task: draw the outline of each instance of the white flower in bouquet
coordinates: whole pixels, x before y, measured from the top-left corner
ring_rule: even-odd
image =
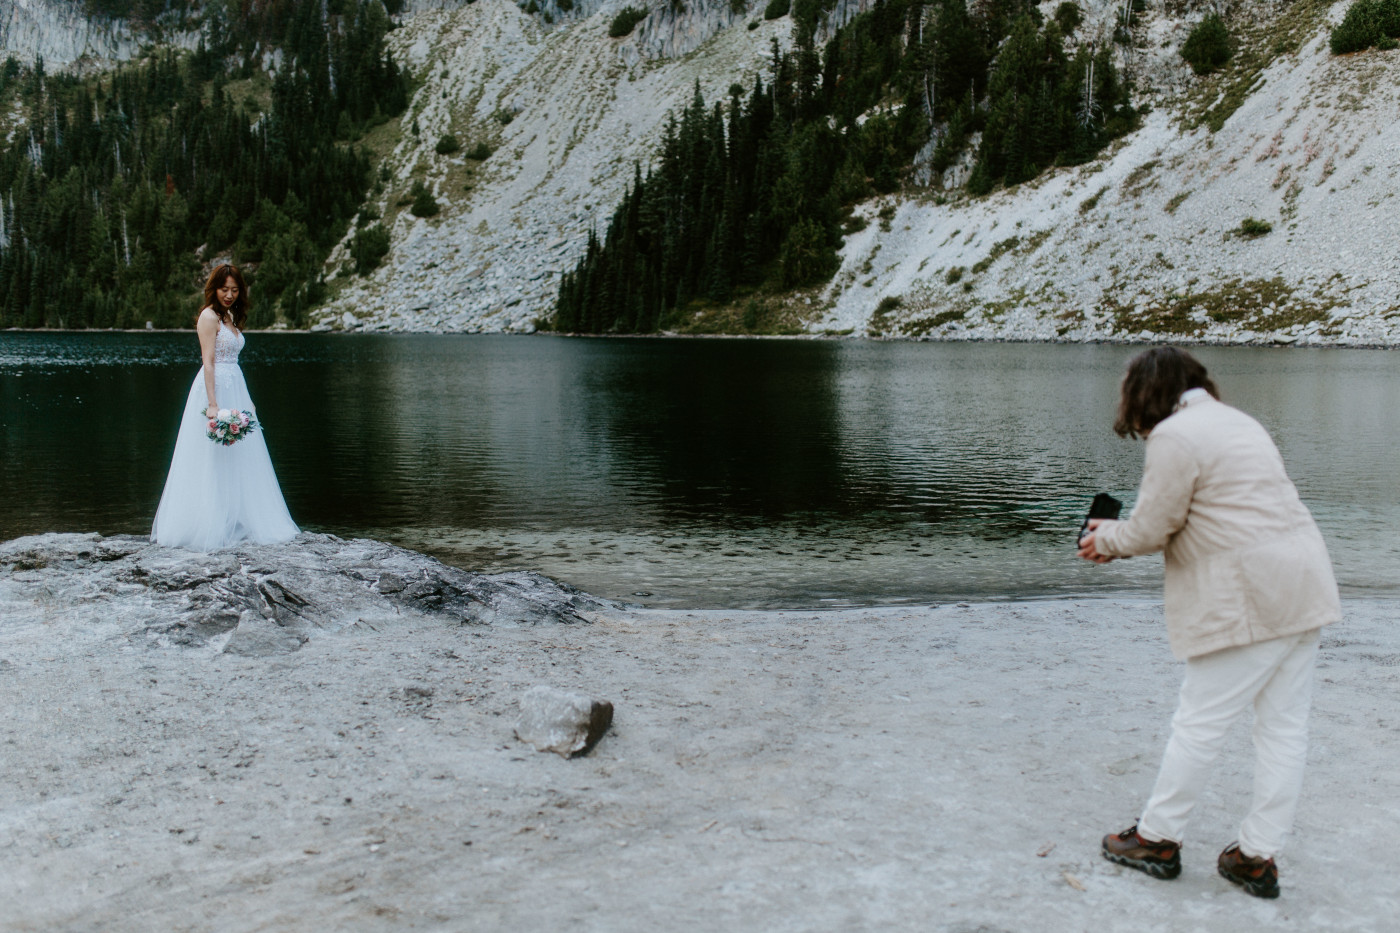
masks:
[[[213,441],[224,446],[228,446],[252,434],[258,424],[251,412],[226,409],[219,409],[215,418],[209,418],[207,436]]]

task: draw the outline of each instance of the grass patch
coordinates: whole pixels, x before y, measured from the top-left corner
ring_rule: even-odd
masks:
[[[997,242],[986,257],[974,264],[971,271],[975,274],[980,274],[988,269],[1001,256],[1018,246],[1020,242],[1019,236],[1013,236]]]
[[[1034,253],[1050,237],[1052,230],[1048,228],[1030,235],[1026,237],[1019,250],[1024,254]]]
[[[1164,210],[1170,214],[1174,214],[1177,209],[1189,197],[1192,192],[1188,189],[1173,196],[1165,205]]]
[[[1239,236],[1247,238],[1256,238],[1272,232],[1272,223],[1251,217],[1247,217],[1241,223],[1236,232]]]
[[[1160,334],[1200,336],[1212,325],[1223,324],[1261,332],[1284,330],[1295,325],[1330,320],[1329,305],[1320,305],[1297,298],[1294,289],[1280,277],[1269,279],[1233,279],[1209,290],[1169,296],[1164,300],[1135,308],[1122,305],[1111,299],[1101,307],[1113,317],[1113,330],[1118,333],[1133,333],[1145,330]]]
[[[1125,179],[1122,186],[1125,193],[1130,197],[1137,198],[1149,187],[1149,180],[1152,173],[1160,164],[1159,160],[1152,160],[1141,165],[1134,169]]]
[[[1078,212],[1082,215],[1091,212],[1098,204],[1102,196],[1108,189],[1104,187],[1081,203],[1078,208]]]
[[[895,296],[886,296],[877,305],[868,325],[869,332],[875,336],[882,336],[897,329],[891,319],[895,312],[901,308],[903,303],[902,298]]]
[[[922,336],[951,323],[964,320],[967,314],[967,308],[953,308],[933,315],[908,322],[903,329],[904,334],[908,336]]]
[[[808,333],[808,325],[820,315],[821,307],[815,303],[808,305],[803,303],[800,296],[761,294],[754,294],[734,302],[719,305],[697,300],[685,308],[673,311],[671,320],[663,329],[686,335],[726,335],[793,336]]]

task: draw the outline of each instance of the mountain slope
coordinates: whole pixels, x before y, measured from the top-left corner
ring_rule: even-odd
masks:
[[[861,205],[871,225],[846,239],[841,269],[827,287],[792,296],[816,332],[970,339],[1155,339],[1389,344],[1400,340],[1400,231],[1383,221],[1392,205],[1400,124],[1395,120],[1400,54],[1375,51],[1335,58],[1326,49],[1326,5],[1314,3],[1288,18],[1262,6],[1254,45],[1274,44],[1215,80],[1195,78],[1176,52],[1198,15],[1144,14],[1131,64],[1143,98],[1157,106],[1141,128],[1102,159],[977,199],[959,193],[966,164],[919,188]],[[396,53],[426,77],[412,108],[421,132],[405,134],[389,160],[395,174],[379,205],[392,219],[394,249],[387,264],[366,281],[346,277],[321,326],[429,330],[530,330],[550,313],[559,275],[577,260],[590,228],[601,228],[631,177],[633,161],[647,162],[668,114],[685,106],[697,80],[708,100],[764,68],[772,39],[788,40],[788,18],[750,30],[713,15],[703,26],[660,16],[624,41],[606,38],[612,6],[553,31],[502,0],[485,0],[459,9],[419,12],[395,35]],[[445,132],[494,144],[498,151],[469,176],[470,160],[434,155],[431,146]],[[395,210],[414,174],[429,181],[447,210],[429,221]],[[675,48],[666,26],[685,33],[695,50],[675,59],[655,57]],[[1112,7],[1096,3],[1083,30],[1106,30]],[[1247,217],[1273,226],[1266,235],[1240,232]],[[1202,121],[1213,116],[1224,124],[1214,134]],[[514,113],[504,126],[493,115]]]
[[[829,306],[821,328],[947,338],[1091,340],[1105,338],[1387,344],[1400,343],[1400,230],[1393,223],[1400,143],[1400,54],[1373,51],[1340,58],[1328,54],[1325,31],[1318,31],[1293,55],[1282,55],[1258,77],[1255,89],[1216,134],[1205,127],[1182,129],[1180,109],[1160,107],[1110,158],[981,199],[962,198],[943,206],[921,198],[900,203],[886,233],[872,228],[847,240],[842,270],[822,297]],[[1269,233],[1250,237],[1240,230],[1247,217],[1272,225]]]
[[[762,66],[772,40],[786,41],[786,21],[723,31],[679,59],[644,58],[643,34],[619,40],[607,38],[611,7],[566,28],[549,30],[505,0],[481,0],[464,8],[420,12],[391,36],[395,57],[421,72],[424,80],[402,122],[419,133],[405,132],[385,159],[392,178],[374,206],[392,232],[393,248],[384,266],[366,278],[337,276],[343,288],[328,307],[321,326],[476,331],[528,331],[551,310],[560,274],[575,261],[591,228],[603,226],[633,175],[633,164],[648,160],[669,114],[689,102],[697,82],[707,98],[722,97],[731,83],[749,81]],[[445,208],[431,220],[414,217],[402,204],[414,179],[422,180]],[[450,132],[468,149],[484,141],[495,151],[479,164],[461,152],[444,156],[435,152],[436,141]],[[679,18],[676,29],[690,31],[695,24]],[[348,255],[344,249],[331,258],[334,265]]]

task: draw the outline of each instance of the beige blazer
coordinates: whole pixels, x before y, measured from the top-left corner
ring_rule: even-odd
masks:
[[[1206,395],[1193,398],[1153,429],[1147,437],[1145,468],[1137,502],[1128,520],[1107,522],[1098,527],[1094,544],[1100,554],[1123,557],[1165,551],[1165,613],[1170,645],[1175,657],[1185,659],[1224,649],[1310,630],[1340,620],[1340,603],[1332,567],[1322,536],[1286,473],[1280,454],[1264,428],[1247,415]]]

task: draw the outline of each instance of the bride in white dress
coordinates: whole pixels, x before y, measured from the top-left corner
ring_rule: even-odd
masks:
[[[227,263],[215,269],[204,286],[206,307],[200,313],[197,326],[204,366],[194,380],[181,415],[176,444],[164,491],[154,520],[151,538],[155,543],[207,552],[245,541],[263,544],[289,540],[300,531],[288,512],[268,452],[261,424],[248,436],[226,447],[207,437],[208,423],[220,408],[256,412],[237,360],[245,341],[242,328],[247,316],[247,290],[240,271]]]

